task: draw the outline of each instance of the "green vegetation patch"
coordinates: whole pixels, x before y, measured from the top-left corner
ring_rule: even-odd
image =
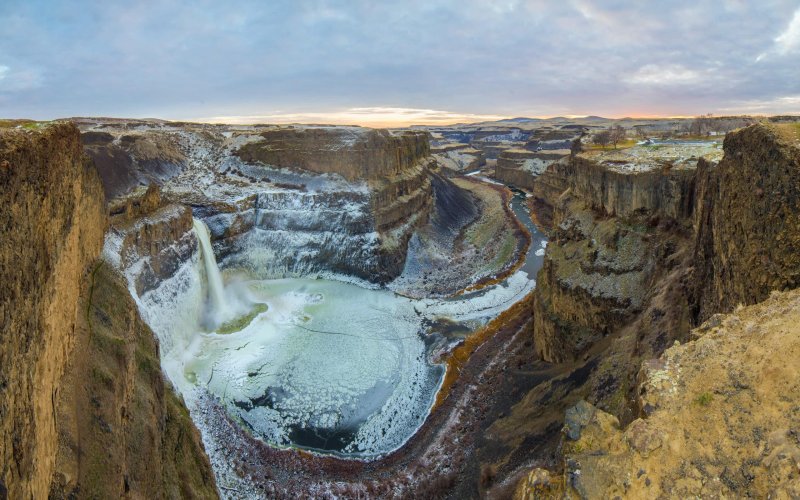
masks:
[[[222,324],[215,332],[219,334],[229,334],[240,331],[251,323],[254,318],[260,314],[266,312],[268,309],[268,305],[261,303],[259,303],[254,305],[254,306],[249,313]]]
[[[713,400],[713,396],[711,393],[707,392],[702,392],[695,400],[695,401],[698,405],[703,406],[708,406]]]

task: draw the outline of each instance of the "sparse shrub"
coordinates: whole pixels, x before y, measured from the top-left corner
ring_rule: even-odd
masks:
[[[695,401],[695,402],[701,406],[708,406],[713,400],[713,395],[708,392],[704,392],[698,396]]]

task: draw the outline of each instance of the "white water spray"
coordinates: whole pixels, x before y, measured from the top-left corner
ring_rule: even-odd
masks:
[[[227,317],[230,313],[228,304],[226,299],[224,286],[220,271],[214,254],[210,239],[210,233],[205,223],[197,218],[193,218],[193,227],[201,248],[208,285],[208,293],[211,310],[210,317],[217,319]]]

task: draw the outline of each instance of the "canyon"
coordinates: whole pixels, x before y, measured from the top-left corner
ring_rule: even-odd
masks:
[[[557,498],[797,495],[800,490],[796,369],[800,226],[800,129],[795,121],[764,119],[723,136],[645,140],[614,149],[591,145],[589,136],[612,123],[658,131],[682,127],[679,121],[602,120],[588,117],[383,130],[341,126],[218,125],[130,119],[78,118],[56,123],[10,122],[0,127],[2,341],[0,345],[0,498],[217,498],[407,498]]]

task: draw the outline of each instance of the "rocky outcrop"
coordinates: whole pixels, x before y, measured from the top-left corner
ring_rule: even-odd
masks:
[[[81,138],[86,152],[92,159],[102,180],[106,197],[110,199],[124,194],[139,186],[144,186],[156,183],[160,184],[182,172],[187,166],[187,157],[168,135],[157,131],[136,131],[126,127],[124,132],[115,134],[101,130],[90,130],[83,133]]]
[[[687,167],[665,169],[655,160],[649,167],[608,163],[590,154],[580,154],[554,162],[535,182],[532,206],[538,222],[550,231],[551,239],[537,282],[535,297],[535,338],[537,350],[544,360],[561,362],[574,359],[595,342],[628,324],[646,319],[645,311],[651,308],[652,298],[667,290],[688,288],[682,282],[690,266],[687,262],[692,246],[691,221],[694,205],[694,170]],[[687,300],[679,300],[668,307],[678,313],[669,319],[673,330],[660,341],[653,335],[644,351],[657,351],[665,346],[666,338],[681,338],[686,335],[689,326],[685,319]],[[655,314],[656,319],[664,317],[662,306]]]
[[[623,170],[635,170],[633,187],[622,196],[605,194],[611,185],[620,186],[619,172],[597,173],[598,163],[587,164],[586,155],[554,166],[545,174],[567,188],[553,201],[552,235],[535,295],[534,334],[537,350],[544,358],[559,361],[598,359],[584,394],[596,407],[586,404],[568,414],[563,477],[535,471],[519,485],[519,498],[537,494],[589,498],[621,495],[630,497],[687,496],[755,497],[797,495],[797,466],[800,461],[786,432],[798,424],[790,408],[797,399],[793,385],[775,381],[795,380],[794,374],[780,372],[781,358],[797,350],[793,343],[798,294],[776,292],[798,287],[797,247],[800,236],[797,174],[800,167],[800,133],[795,126],[755,125],[727,135],[722,159],[700,158],[696,170],[670,161],[669,169],[627,163]],[[610,276],[632,257],[631,248],[643,249],[645,266],[632,272],[648,275],[633,288],[617,275],[612,288],[597,287],[591,279],[601,260],[605,265],[597,279]],[[615,227],[615,234],[638,235],[633,247],[610,243],[603,228]],[[661,353],[675,341],[687,342],[692,326],[709,319],[690,336],[699,339]],[[737,311],[727,318],[714,314],[729,312],[738,304],[751,304],[770,297],[762,304]],[[609,291],[621,294],[608,302]]]
[[[132,197],[127,199],[128,206],[132,204],[134,208],[111,218],[113,234],[108,239],[118,242],[120,262],[118,266],[122,269],[132,269],[135,263],[140,262],[130,277],[136,292],[139,296],[158,287],[164,281],[172,277],[185,262],[189,260],[197,250],[197,241],[192,231],[192,212],[190,208],[179,204],[166,204],[161,200],[159,188],[153,184],[141,198]]]
[[[55,414],[61,380],[75,341],[74,329],[79,309],[78,298],[88,267],[100,251],[106,226],[105,205],[102,187],[95,170],[84,156],[77,128],[68,124],[54,124],[34,130],[0,130],[0,350],[0,485],[11,498],[43,498],[47,496],[54,468],[57,443],[57,425]]]
[[[431,153],[436,162],[448,172],[453,173],[468,173],[479,169],[486,164],[486,159],[484,153],[468,144],[454,143],[437,146],[431,148]]]
[[[800,145],[793,124],[785,127],[756,125],[728,135],[724,142],[725,156],[718,164],[701,162],[698,169],[697,192],[697,208],[694,219],[697,236],[694,261],[699,285],[696,314],[700,322],[715,313],[731,311],[737,304],[751,304],[764,300],[772,290],[786,290],[800,286]]]
[[[533,131],[525,145],[525,149],[533,151],[542,150],[553,150],[564,149],[571,150],[576,141],[583,135],[586,128],[578,126],[579,127],[557,128],[546,127],[538,128]]]
[[[582,207],[581,202],[566,198],[559,210],[559,218],[552,232],[543,266],[537,277],[537,287],[534,303],[534,337],[537,351],[542,359],[553,362],[572,360],[595,342],[629,320],[643,309],[650,285],[657,271],[656,255],[661,249],[653,236],[656,230],[643,224],[629,223],[614,218],[604,219],[596,218],[593,212]]]
[[[668,349],[661,358],[647,362],[642,368],[639,400],[642,416],[623,428],[617,418],[584,402],[568,412],[564,449],[564,475],[537,482],[530,480],[520,486],[518,497],[548,488],[551,497],[606,498],[621,496],[626,498],[687,497],[744,498],[792,498],[800,495],[800,449],[796,434],[800,419],[797,405],[800,395],[795,359],[800,351],[800,291],[774,292],[765,302],[740,309],[728,316],[718,315],[693,332],[694,341]]]
[[[141,319],[124,280],[106,264],[94,265],[108,222],[102,184],[93,165],[83,152],[78,129],[72,124],[52,124],[24,130],[0,130],[0,229],[0,321],[0,498],[110,498],[217,497],[210,466],[184,404],[165,381],[160,368],[158,342]],[[126,256],[148,253],[147,271],[157,279],[169,274],[175,256],[166,251],[162,240],[172,238],[173,226],[158,227],[162,202],[157,189],[113,207],[114,219],[131,227],[125,239],[114,229],[109,234]]]

